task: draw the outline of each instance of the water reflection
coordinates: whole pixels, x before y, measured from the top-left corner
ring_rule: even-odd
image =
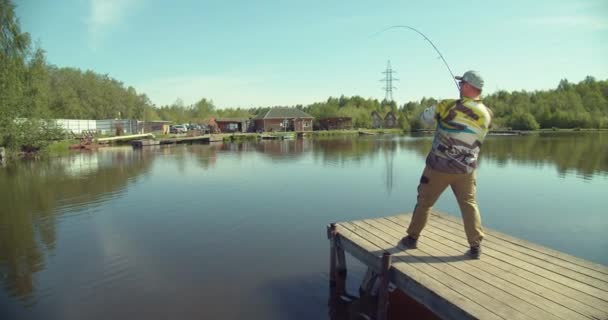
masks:
[[[393,189],[395,173],[394,168],[394,162],[395,154],[397,147],[397,143],[393,140],[389,140],[384,143],[382,147],[384,160],[385,164],[385,184],[388,194],[390,195]]]
[[[82,153],[53,161],[21,162],[9,165],[0,171],[0,257],[0,281],[9,293],[30,302],[34,289],[33,274],[43,269],[45,261],[45,253],[52,253],[55,248],[56,238],[56,223],[60,213],[65,214],[76,212],[85,208],[89,210],[123,192],[127,184],[148,171],[152,158],[148,152],[134,153],[129,149],[114,149],[92,153]]]
[[[299,139],[295,140],[264,140],[257,143],[252,143],[256,151],[261,153],[276,162],[293,160],[301,158],[313,149],[313,141],[308,139]]]
[[[228,299],[242,292],[243,315],[262,303],[284,305],[284,317],[272,317],[278,310],[268,307],[269,319],[292,318],[321,318],[334,311],[337,320],[350,312],[339,305],[335,311],[310,307],[327,306],[326,282],[318,277],[288,278],[262,288],[270,295],[252,301],[249,292],[261,296],[253,281],[273,278],[275,273],[300,268],[316,272],[310,261],[321,261],[325,271],[326,243],[315,245],[318,227],[332,220],[348,220],[373,214],[384,215],[413,207],[415,184],[432,142],[432,136],[347,137],[152,147],[134,151],[130,148],[101,150],[48,161],[23,162],[0,169],[0,283],[9,295],[28,303],[51,296],[88,295],[89,303],[78,308],[84,314],[104,315],[101,299],[116,299],[153,313],[157,301],[165,301],[164,311],[191,306],[192,315],[200,313],[196,305],[165,297],[164,287],[191,298],[210,287],[224,288],[219,278],[238,278],[243,287],[226,289],[222,297]],[[576,172],[580,178],[591,179],[608,174],[608,132],[547,134],[510,137],[489,137],[482,152],[481,165],[504,175],[497,167],[510,165],[515,173],[528,170],[538,174],[534,180],[539,184],[552,184],[552,192],[539,193],[537,185],[523,186],[516,183],[512,190],[521,190],[523,198],[555,196],[560,199],[568,193],[587,196],[586,211],[603,206],[588,202],[605,184],[605,180],[597,179],[585,187],[578,184],[555,186],[555,172],[534,169],[543,166],[555,166],[560,176]],[[511,226],[499,218],[508,216],[514,222],[517,210],[529,220],[533,211],[540,222],[525,224],[535,227],[529,234],[539,235],[545,229],[555,232],[560,226],[571,211],[561,205],[548,208],[549,199],[530,199],[526,210],[496,208],[494,215],[486,217],[500,227]],[[584,242],[567,240],[572,250],[596,261],[606,261],[598,254],[605,245],[601,232],[605,214],[588,212],[577,226],[593,244],[586,252]],[[56,273],[40,271],[53,268],[57,252],[66,274],[81,273],[78,284],[86,289],[51,284]],[[108,218],[74,223],[74,229],[83,230],[66,242],[64,223],[88,216]],[[505,181],[494,184],[487,178],[486,199],[500,199]],[[139,300],[128,298],[135,284],[148,293]],[[283,240],[293,238],[298,251],[282,251]],[[90,253],[86,258],[97,266],[80,267],[81,252]],[[274,261],[272,271],[266,267],[274,252],[281,252],[281,260]],[[215,294],[207,293],[219,308],[225,307]],[[546,221],[561,214],[561,220],[547,227]],[[239,270],[242,261],[248,261],[248,271]],[[512,229],[526,231],[518,222]],[[542,238],[555,242],[548,234]],[[36,310],[49,311],[42,306]],[[255,260],[259,269],[253,269]]]
[[[314,157],[322,163],[332,165],[343,165],[347,162],[360,162],[365,159],[373,158],[380,144],[377,139],[360,139],[349,137],[338,137],[336,138],[322,138],[315,140]]]
[[[608,171],[608,132],[595,131],[597,132],[552,132],[519,136],[489,136],[486,140],[480,154],[480,167],[484,161],[494,161],[500,166],[504,166],[511,162],[535,166],[554,165],[561,177],[570,172],[574,172],[583,179],[591,179],[595,175],[606,175]],[[425,157],[431,147],[432,141],[430,136],[418,136],[420,137],[402,139],[399,143],[400,147],[414,151],[421,157]]]

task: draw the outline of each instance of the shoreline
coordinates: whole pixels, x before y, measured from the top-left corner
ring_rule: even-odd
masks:
[[[343,130],[321,130],[297,133],[298,137],[318,138],[336,136],[380,135],[387,134],[407,135],[408,134],[431,134],[436,131],[433,129],[418,129],[410,131],[405,131],[401,129],[345,129]],[[0,156],[0,162],[5,163],[18,159],[19,160],[35,157],[56,157],[65,155],[79,151],[70,150],[70,146],[79,142],[78,140],[70,139],[52,142],[45,150],[39,151],[34,155],[29,154],[26,156],[12,154],[4,148],[4,154]],[[491,130],[487,135],[496,136],[512,136],[527,135],[547,133],[566,133],[579,132],[583,133],[592,132],[608,132],[608,129],[570,128],[556,128],[554,129],[544,129],[524,131],[525,130]],[[230,133],[222,134],[222,141],[227,142],[257,141],[262,139],[262,135],[275,134],[283,134],[281,131],[274,133]],[[171,137],[171,135],[165,137]]]

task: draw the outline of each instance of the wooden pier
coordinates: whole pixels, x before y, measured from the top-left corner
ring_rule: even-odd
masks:
[[[145,146],[153,146],[160,145],[160,140],[148,139],[143,139],[139,140],[132,140],[131,142],[131,146],[132,144],[133,148],[141,148]]]
[[[348,253],[366,265],[378,276],[377,280],[380,284],[377,319],[386,319],[388,281],[443,319],[608,319],[608,267],[578,258],[491,230],[485,229],[486,236],[482,244],[482,255],[480,260],[471,260],[464,254],[468,248],[461,219],[433,211],[419,241],[417,249],[406,249],[399,242],[403,236],[411,218],[410,214],[336,223],[328,226],[328,237],[330,241],[330,285],[338,287],[337,292],[345,292],[346,263],[344,252]],[[578,236],[571,234],[564,237]]]
[[[293,139],[296,137],[296,133],[292,132],[275,132],[273,133],[263,133],[258,136],[262,139],[279,139],[283,140],[288,139]]]
[[[183,143],[204,142],[210,142],[211,138],[212,135],[208,134],[207,135],[195,136],[187,137],[189,136],[170,138],[160,139],[160,144],[174,144]]]
[[[148,139],[132,140],[131,145],[136,149],[148,146],[154,146],[171,144],[188,143],[193,143],[197,142],[204,143],[222,141],[225,135],[219,134],[205,134],[207,135],[193,136],[188,137],[188,136],[168,138],[158,139]]]

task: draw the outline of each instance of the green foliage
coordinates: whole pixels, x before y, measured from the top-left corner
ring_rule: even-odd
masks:
[[[606,120],[608,116],[608,80],[598,81],[592,77],[587,77],[577,84],[569,82],[565,79],[561,80],[556,89],[552,90],[531,92],[522,91],[512,92],[500,91],[484,98],[484,102],[491,107],[495,114],[494,125],[501,123],[515,128],[513,120],[515,116],[522,120],[530,120],[519,115],[528,113],[533,116],[540,128],[550,128],[554,127],[561,128],[608,128]],[[524,127],[532,123],[528,122],[519,124]]]
[[[143,119],[145,110],[151,108],[151,103],[145,94],[138,94],[133,87],[126,87],[120,82],[106,75],[97,74],[91,71],[84,72],[78,69],[70,68],[59,68],[48,66],[51,96],[49,100],[50,113],[53,118],[100,119],[113,119],[117,118],[128,119]],[[153,111],[150,116],[154,117]]]
[[[68,154],[70,150],[69,147],[72,145],[77,144],[81,141],[78,140],[73,139],[69,140],[54,141],[49,144],[46,149],[49,155],[53,156],[62,155]]]
[[[217,109],[213,103],[213,101],[203,98],[194,104],[187,107],[181,99],[177,99],[173,104],[156,108],[150,108],[150,110],[164,120],[172,121],[176,123],[202,123],[206,121],[210,118],[251,118],[263,111],[266,111],[270,108],[251,109],[247,110],[239,108],[233,108]]]
[[[402,131],[410,131],[410,124],[408,120],[407,121],[407,116],[403,113],[399,112],[398,115],[397,120],[397,124],[400,126],[398,127],[404,130]]]
[[[21,32],[19,24],[14,12],[14,5],[9,0],[0,0],[0,146],[6,146],[14,140],[11,134],[16,126],[14,120],[22,113],[23,107],[23,96],[25,89],[25,79],[27,70],[26,63],[26,58],[29,50],[30,42],[29,34]]]
[[[38,151],[47,147],[52,141],[64,139],[66,135],[61,128],[56,127],[55,124],[43,120],[35,119],[20,119],[17,123],[14,131],[15,133],[12,137],[12,145],[9,145],[9,148],[15,150],[19,149],[24,152],[31,152]]]
[[[513,115],[509,117],[508,122],[507,121],[508,126],[515,130],[536,130],[540,128],[540,126],[532,114],[526,112],[524,113],[518,113]]]

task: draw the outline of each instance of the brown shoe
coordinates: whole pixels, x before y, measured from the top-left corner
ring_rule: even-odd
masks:
[[[417,248],[417,242],[418,240],[409,235],[407,235],[407,236],[401,239],[401,244],[407,248],[408,249],[413,249]]]

